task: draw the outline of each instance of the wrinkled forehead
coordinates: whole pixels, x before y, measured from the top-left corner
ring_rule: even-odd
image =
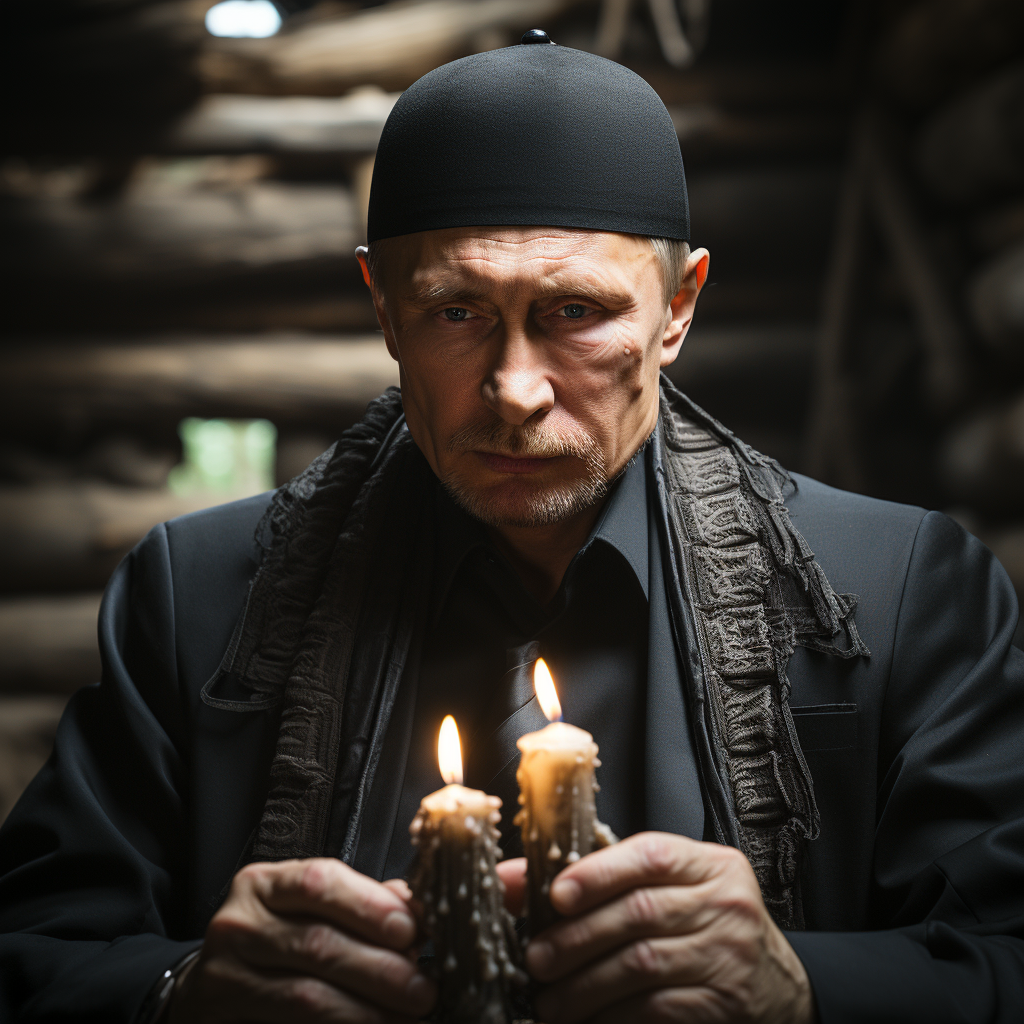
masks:
[[[647,273],[659,273],[656,256],[648,239],[622,233],[598,230],[512,226],[500,227],[445,228],[399,236],[375,243],[389,288],[437,296],[459,286],[482,288],[531,284],[546,291],[562,290],[574,282],[621,289],[633,286]]]

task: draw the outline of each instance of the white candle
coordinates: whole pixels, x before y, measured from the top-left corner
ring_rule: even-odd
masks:
[[[558,918],[549,897],[551,882],[562,869],[593,850],[616,842],[616,836],[597,819],[594,794],[598,789],[594,770],[600,766],[597,745],[589,732],[561,721],[561,708],[551,675],[542,658],[535,665],[534,683],[541,707],[550,722],[545,728],[522,736],[518,741],[521,757],[518,773],[520,810],[514,822],[520,826],[527,863],[526,913],[530,935],[536,935]]]
[[[495,867],[502,854],[497,845],[501,799],[463,786],[461,752],[455,720],[449,715],[442,725],[438,744],[439,763],[446,786],[424,798],[409,830],[418,853],[410,881],[412,892],[424,904],[424,929],[434,944],[436,976],[440,987],[438,1020],[444,1024],[468,1024],[486,1020],[490,1024],[512,1024],[511,995],[513,986],[526,983],[512,917],[504,908],[502,884]]]

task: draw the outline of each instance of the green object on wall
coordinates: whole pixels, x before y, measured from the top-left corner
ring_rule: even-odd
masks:
[[[180,422],[179,431],[183,446],[183,461],[169,473],[168,484],[173,493],[184,495],[204,492],[236,497],[251,495],[273,488],[276,447],[276,428],[270,421],[263,419],[248,420],[204,419],[190,417]]]

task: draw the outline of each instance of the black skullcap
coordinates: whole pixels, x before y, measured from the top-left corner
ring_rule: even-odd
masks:
[[[678,140],[670,115],[656,92],[640,76],[605,58],[563,46],[520,44],[466,57],[430,71],[402,94],[387,120],[378,146],[369,203],[368,241],[420,231],[459,226],[534,225],[587,228],[689,240],[689,216],[685,178]]]

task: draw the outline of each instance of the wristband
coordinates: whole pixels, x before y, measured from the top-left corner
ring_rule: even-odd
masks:
[[[133,1024],[156,1024],[163,1019],[177,980],[188,966],[198,957],[201,951],[201,947],[187,954],[170,968],[165,971],[150,990]]]

